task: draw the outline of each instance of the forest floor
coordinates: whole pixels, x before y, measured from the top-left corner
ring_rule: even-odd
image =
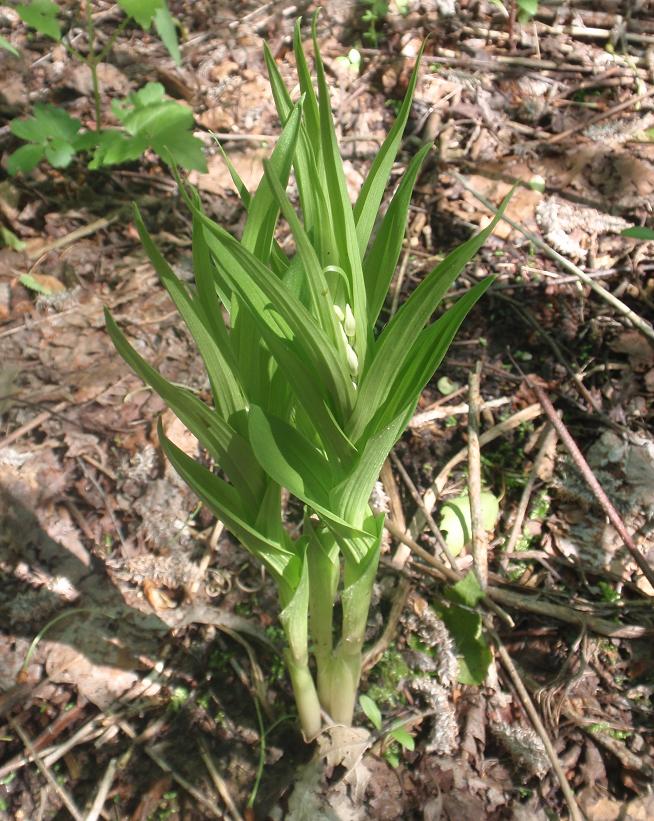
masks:
[[[0,51],[0,223],[6,243],[0,256],[0,819],[323,819],[644,819],[654,817],[653,515],[654,243],[621,235],[628,226],[654,226],[654,23],[651,2],[546,2],[524,23],[500,3],[430,0],[370,4],[324,0],[317,26],[350,187],[356,193],[401,101],[421,42],[429,35],[409,125],[394,173],[399,175],[424,140],[435,143],[417,185],[389,310],[394,310],[442,256],[489,221],[491,213],[476,194],[496,206],[519,180],[507,213],[529,236],[503,222],[456,283],[456,294],[490,273],[498,280],[467,320],[383,474],[395,535],[389,533],[369,627],[371,655],[361,688],[380,709],[386,730],[399,719],[410,736],[401,745],[357,710],[355,731],[328,737],[326,760],[301,741],[281,657],[273,586],[176,477],[157,446],[156,419],[178,445],[193,454],[198,444],[118,357],[104,328],[106,305],[137,349],[169,379],[203,393],[208,384],[196,350],[139,243],[129,207],[136,200],[155,240],[180,277],[192,279],[190,219],[169,168],[152,152],[129,164],[91,172],[80,159],[61,171],[43,163],[29,175],[8,176],[7,158],[20,144],[5,124],[39,102],[54,102],[89,126],[94,116],[89,76],[60,44],[28,34],[13,8],[0,7],[0,32],[21,54]],[[113,42],[101,71],[102,111],[110,118],[110,101],[153,81],[192,109],[209,171],[190,175],[210,216],[238,235],[244,215],[212,131],[252,190],[279,131],[262,57],[265,38],[286,80],[295,84],[291,34],[298,14],[307,20],[317,3],[169,2],[182,31],[182,66],[177,68],[156,36],[128,26]],[[436,613],[447,611],[448,572],[432,529],[440,523],[452,547],[457,534],[443,502],[460,497],[468,484],[470,417],[481,418],[481,476],[489,504],[488,569],[490,603],[468,613],[478,628],[472,647],[453,646]],[[96,29],[106,41],[119,12],[111,2],[96,2]],[[465,545],[453,561],[459,578],[473,565]],[[443,671],[457,655],[468,665],[458,680]],[[592,481],[603,488],[615,510],[611,525]],[[395,536],[404,532],[423,548],[419,555]],[[468,384],[479,365],[479,397]]]

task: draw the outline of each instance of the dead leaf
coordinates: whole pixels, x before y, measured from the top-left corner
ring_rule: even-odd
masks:
[[[221,106],[217,106],[206,111],[197,118],[200,124],[211,131],[222,132],[229,131],[233,126],[235,122],[234,118],[231,112]]]
[[[348,772],[353,769],[373,742],[372,736],[366,729],[341,725],[334,725],[325,729],[317,739],[320,756],[325,759],[327,766],[332,767],[343,766]]]
[[[654,816],[654,794],[649,794],[635,799],[626,804],[620,817],[620,821],[650,821]]]
[[[204,174],[194,171],[189,176],[189,183],[198,186],[201,190],[220,195],[228,191],[233,191],[234,187],[227,167],[221,155],[215,155],[208,159],[208,171]],[[262,160],[270,155],[270,148],[230,152],[230,159],[249,192],[255,190],[263,174]]]
[[[616,821],[620,817],[621,803],[608,797],[597,787],[590,786],[581,791],[578,796],[579,805],[588,821]]]
[[[634,371],[639,372],[650,369],[654,364],[654,349],[645,336],[636,330],[627,330],[622,332],[613,340],[609,343],[609,347],[615,352],[627,354],[630,364]]]

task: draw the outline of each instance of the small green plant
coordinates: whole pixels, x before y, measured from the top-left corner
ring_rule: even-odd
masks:
[[[389,6],[388,0],[362,0],[363,4],[367,7],[361,17],[361,21],[368,24],[368,29],[363,33],[363,37],[369,44],[372,48],[377,48],[379,41],[379,34],[377,26],[388,14]]]
[[[415,749],[415,739],[405,728],[406,721],[401,720],[394,723],[384,731],[382,743],[382,753],[393,767],[400,765],[395,746],[399,745],[403,749],[411,751]],[[383,728],[383,721],[381,712],[376,702],[369,696],[362,693],[359,697],[360,707],[374,728],[381,733]]]
[[[96,34],[91,2],[85,2],[85,25],[88,43],[88,53],[82,53],[62,38],[62,23],[59,17],[60,7],[51,0],[34,0],[16,7],[23,22],[38,33],[63,43],[74,58],[87,65],[91,74],[95,113],[95,130],[84,130],[80,121],[70,116],[62,109],[50,104],[36,104],[32,116],[23,119],[17,118],[10,122],[10,131],[26,143],[10,155],[8,162],[9,174],[29,173],[44,159],[56,168],[66,168],[79,152],[91,152],[89,167],[93,169],[135,160],[148,149],[184,168],[207,171],[201,141],[192,136],[193,114],[186,106],[165,98],[163,86],[151,82],[125,100],[112,100],[112,110],[123,129],[103,128],[98,66],[107,56],[118,34],[132,21],[146,30],[154,24],[168,50],[179,65],[180,55],[174,23],[165,0],[122,0],[118,4],[126,14],[101,50],[96,51]]]
[[[158,427],[162,448],[177,471],[244,547],[267,568],[278,588],[286,647],[285,656],[305,737],[312,738],[321,730],[323,708],[336,722],[351,724],[360,675],[367,618],[379,557],[384,515],[370,507],[370,497],[384,462],[412,416],[421,393],[441,361],[465,316],[491,284],[491,277],[477,284],[434,321],[430,321],[451,284],[488,237],[502,212],[487,228],[461,245],[431,271],[379,333],[376,328],[402,246],[412,190],[430,146],[424,145],[411,160],[373,236],[373,230],[408,119],[420,61],[416,63],[400,114],[375,158],[354,206],[349,199],[331,111],[327,80],[313,27],[317,94],[303,53],[299,20],[293,38],[301,95],[294,103],[267,46],[265,59],[274,99],[283,128],[256,192],[250,193],[232,166],[231,173],[248,213],[240,241],[204,214],[197,192],[179,183],[191,212],[195,290],[180,281],[154,244],[137,209],[135,219],[145,250],[195,339],[207,369],[213,400],[211,407],[188,390],[168,382],[139,355],[107,312],[107,328],[120,355],[164,400],[197,439],[222,472],[218,475],[177,448]],[[303,504],[302,529],[287,530],[282,502],[282,488]],[[276,227],[281,215],[295,240],[295,255],[288,257],[276,240]],[[302,212],[302,221],[285,192],[293,168]],[[312,677],[310,653],[317,664],[317,681]]]
[[[519,11],[519,18],[520,22],[526,22],[535,16],[538,10],[538,0],[515,0]]]

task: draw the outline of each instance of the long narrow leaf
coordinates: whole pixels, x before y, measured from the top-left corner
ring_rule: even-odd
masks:
[[[252,313],[277,333],[294,339],[298,349],[302,351],[309,366],[314,369],[334,405],[336,413],[345,418],[352,401],[352,390],[343,364],[329,338],[302,304],[283,283],[228,233],[209,221],[205,233],[207,241],[215,256],[224,260],[224,267],[232,281],[232,289],[248,302]]]
[[[386,425],[399,414],[402,415],[400,430],[404,429],[413,414],[421,392],[440,364],[461,324],[478,299],[488,290],[494,279],[490,276],[473,287],[456,302],[447,312],[434,323],[425,328],[410,353],[405,359],[391,386],[388,399],[371,424],[369,431]]]
[[[278,578],[283,578],[288,565],[293,559],[295,555],[288,545],[273,541],[262,534],[248,521],[248,516],[236,491],[233,487],[190,458],[166,437],[159,421],[158,436],[165,454],[179,475],[221,520],[232,534]]]
[[[281,184],[268,163],[264,161],[265,175],[276,199],[277,204],[288,224],[294,237],[304,276],[308,287],[311,305],[314,315],[318,320],[322,328],[341,349],[344,356],[341,338],[338,332],[337,323],[327,283],[319,260],[314,249]]]
[[[108,332],[118,352],[137,375],[153,388],[220,465],[244,499],[254,506],[258,504],[264,489],[264,476],[248,442],[217,414],[213,412],[200,400],[188,391],[171,384],[141,357],[130,344],[109,313],[105,310],[105,319]]]
[[[375,347],[373,360],[360,386],[356,406],[347,427],[348,435],[356,442],[372,417],[390,394],[391,387],[396,376],[401,370],[403,363],[426,323],[459,273],[479,249],[493,230],[508,203],[508,197],[502,204],[496,216],[486,229],[469,239],[450,254],[432,271],[414,291],[383,331]]]
[[[368,315],[370,324],[374,325],[379,315],[388,291],[400,253],[405,233],[409,206],[414,186],[424,160],[432,144],[425,144],[411,160],[389,205],[373,242],[364,258],[363,269],[368,301]]]
[[[161,254],[148,232],[137,209],[135,209],[135,222],[143,245],[161,280],[187,325],[196,342],[207,369],[216,405],[226,419],[236,412],[246,407],[247,403],[236,375],[236,364],[230,346],[226,344],[226,334],[222,339],[211,334],[198,313],[188,292]]]
[[[359,246],[362,256],[366,249],[389,177],[391,169],[395,160],[410,113],[421,60],[426,41],[422,45],[417,57],[403,102],[395,122],[375,158],[357,199],[354,209]]]
[[[366,291],[362,268],[362,256],[359,247],[354,217],[347,190],[343,165],[336,138],[326,77],[319,51],[314,17],[313,37],[319,97],[320,133],[322,155],[327,181],[327,190],[339,255],[338,265],[344,270],[350,279],[350,284],[353,313],[359,328],[367,328],[367,312]],[[354,348],[360,363],[365,363],[369,335],[359,331],[354,341]]]

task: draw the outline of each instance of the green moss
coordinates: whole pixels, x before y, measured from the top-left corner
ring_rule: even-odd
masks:
[[[375,701],[379,707],[392,708],[404,703],[399,685],[410,675],[411,671],[401,654],[392,646],[384,654],[372,672],[369,686],[366,694]]]

